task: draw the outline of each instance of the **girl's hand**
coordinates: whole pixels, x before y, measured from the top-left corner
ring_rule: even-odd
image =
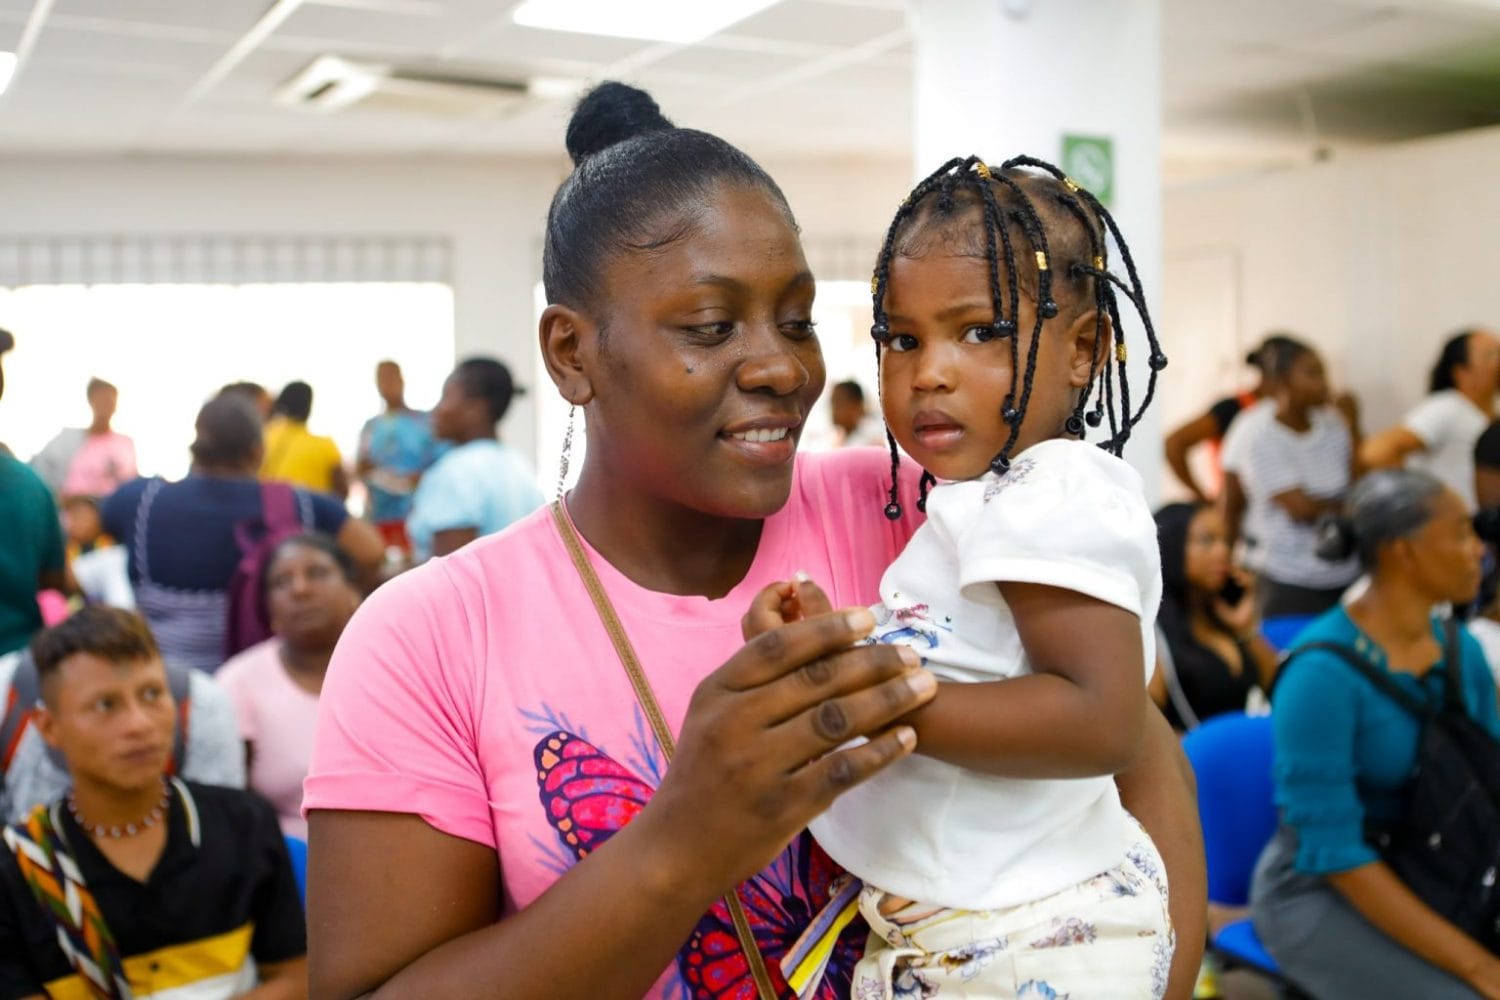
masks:
[[[667,878],[700,888],[707,900],[763,868],[837,796],[913,750],[916,736],[910,726],[892,724],[933,697],[937,683],[912,650],[881,644],[853,645],[872,631],[874,618],[866,608],[827,611],[827,597],[810,582],[798,582],[790,594],[782,584],[758,595],[744,625],[748,632],[783,614],[785,602],[796,599],[805,618],[762,631],[698,686],[690,703],[675,756],[655,796],[631,826],[646,824]],[[869,740],[847,748],[841,746],[861,735]]]
[[[747,642],[764,633],[784,624],[831,612],[831,603],[824,592],[804,574],[799,573],[793,580],[767,585],[753,600],[750,608],[742,620],[742,633]]]
[[[1213,605],[1215,615],[1238,636],[1245,636],[1254,630],[1258,624],[1256,607],[1255,577],[1240,567],[1233,567],[1230,571],[1232,579],[1242,587],[1242,594],[1239,600],[1233,604],[1229,604],[1217,596]]]

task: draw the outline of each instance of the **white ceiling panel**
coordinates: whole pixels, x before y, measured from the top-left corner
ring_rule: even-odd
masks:
[[[907,0],[784,0],[696,45],[678,46],[520,27],[509,19],[515,0],[306,0],[267,36],[237,48],[277,0],[56,0],[13,90],[0,103],[0,152],[253,152],[295,155],[409,156],[486,154],[559,157],[571,100],[533,101],[504,117],[476,122],[363,109],[322,116],[294,112],[272,103],[273,91],[320,53],[506,80],[548,75],[584,82],[613,77],[641,83],[682,124],[708,128],[761,153],[794,156],[883,153],[911,144],[912,59]],[[1500,5],[1450,0],[1163,0],[1163,161],[1184,176],[1311,155],[1314,146],[1342,148],[1500,122]],[[16,46],[37,0],[0,0],[0,49]],[[189,89],[231,51],[240,58],[193,102],[184,102]]]

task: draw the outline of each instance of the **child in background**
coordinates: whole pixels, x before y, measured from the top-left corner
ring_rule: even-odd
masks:
[[[1111,776],[1130,764],[1140,745],[1161,583],[1155,525],[1137,473],[1117,456],[1153,394],[1156,372],[1164,366],[1130,256],[1112,220],[1098,202],[1047,164],[1021,157],[995,170],[971,158],[952,161],[918,185],[898,212],[881,252],[872,289],[883,404],[895,473],[898,444],[925,469],[919,502],[929,517],[883,577],[875,640],[911,645],[945,683],[935,699],[906,720],[918,731],[917,753],[840,796],[811,829],[828,854],[863,881],[858,906],[876,934],[854,977],[854,998],[1161,997],[1174,950],[1163,863],[1143,828],[1123,809]],[[751,634],[823,608],[822,592],[800,580],[764,590],[745,622]],[[1151,382],[1132,413],[1115,284],[1136,308],[1150,341]],[[1129,282],[1107,273],[1106,239],[1117,243]],[[1108,437],[1099,448],[1081,440],[1108,415]],[[899,518],[902,503],[893,477],[888,515]]]

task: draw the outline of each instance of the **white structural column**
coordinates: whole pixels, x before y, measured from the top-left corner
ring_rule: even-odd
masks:
[[[1160,130],[1161,108],[1161,0],[914,0],[911,20],[915,42],[916,174],[921,178],[952,157],[976,154],[993,163],[1023,152],[1060,165],[1084,185],[1095,188],[1108,179],[1110,208],[1128,242],[1142,279],[1153,318],[1160,315],[1161,229]],[[1141,473],[1153,504],[1159,495],[1163,468],[1160,421],[1150,410],[1135,431],[1125,455]],[[1132,402],[1138,405],[1149,378],[1144,330],[1123,302]],[[1064,163],[1064,137],[1080,137],[1068,162]],[[1106,139],[1112,170],[1101,161],[1105,146],[1094,139]],[[1123,263],[1114,251],[1110,265],[1123,275]],[[1170,384],[1172,368],[1161,375]]]

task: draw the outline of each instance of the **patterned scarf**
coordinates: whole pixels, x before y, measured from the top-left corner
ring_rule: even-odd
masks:
[[[51,809],[38,805],[23,824],[4,827],[3,836],[38,904],[54,923],[60,948],[96,998],[107,1000],[130,1000],[134,996],[125,977],[118,947],[59,829],[58,804]]]

